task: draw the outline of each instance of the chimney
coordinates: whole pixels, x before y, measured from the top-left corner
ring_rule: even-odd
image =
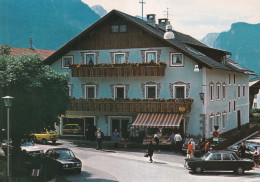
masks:
[[[168,19],[166,18],[161,18],[163,19],[158,19],[158,24],[160,29],[165,30],[166,30],[166,25],[168,25]]]
[[[147,14],[147,23],[154,27],[155,27],[155,22],[156,24],[155,20],[155,16],[157,15],[153,14]]]

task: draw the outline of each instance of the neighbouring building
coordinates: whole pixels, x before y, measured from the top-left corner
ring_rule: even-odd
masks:
[[[251,107],[249,108],[255,108],[260,109],[260,92],[259,94],[260,88],[260,80],[254,80],[249,82],[250,92],[250,103],[251,101],[250,105]]]
[[[188,35],[172,30],[167,19],[159,19],[157,25],[154,13],[147,15],[147,22],[119,11],[113,10],[74,38],[45,60],[53,69],[71,75],[69,87],[72,100],[70,107],[65,114],[60,117],[60,131],[61,135],[65,126],[67,134],[74,134],[87,135],[97,128],[101,128],[106,137],[110,137],[113,130],[117,128],[122,136],[128,132],[131,136],[140,135],[152,136],[159,127],[165,136],[168,132],[180,130],[183,135],[203,136],[210,138],[216,125],[221,134],[235,128],[239,129],[249,122],[249,75],[253,73],[230,59],[231,53],[227,51],[211,48]]]

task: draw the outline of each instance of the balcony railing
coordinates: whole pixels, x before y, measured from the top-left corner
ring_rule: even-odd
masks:
[[[159,64],[152,64],[154,65],[148,64],[144,65],[140,64],[140,65],[136,64],[128,65],[112,65],[114,64],[99,66],[70,66],[72,77],[123,77],[152,76],[164,76],[165,72],[166,64],[161,64],[157,63]]]
[[[144,112],[149,113],[153,112],[158,113],[186,113],[191,112],[191,109],[192,99],[187,99],[180,101],[162,101],[156,100],[136,101],[132,100],[122,101],[114,101],[98,99],[94,99],[96,100],[72,100],[71,105],[69,110],[74,111],[83,111],[104,112],[136,112],[140,113]]]

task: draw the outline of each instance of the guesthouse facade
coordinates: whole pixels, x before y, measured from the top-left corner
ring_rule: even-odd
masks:
[[[179,130],[184,135],[203,136],[210,138],[216,125],[220,133],[236,128],[240,128],[249,121],[249,77],[250,71],[245,69],[230,59],[231,52],[210,48],[188,35],[183,34],[174,30],[164,30],[169,23],[167,19],[159,19],[157,25],[154,14],[147,15],[147,21],[137,18],[116,10],[113,10],[70,41],[45,60],[53,69],[70,75],[69,94],[73,100],[65,115],[60,116],[60,133],[63,134],[63,126],[69,127],[71,123],[79,126],[78,131],[71,129],[71,134],[85,135],[86,137],[97,128],[101,129],[108,138],[116,127],[120,132],[122,138],[125,132],[133,136],[143,133],[147,136],[153,134],[158,128],[167,133],[173,130]],[[166,31],[174,34],[170,39],[164,36]]]

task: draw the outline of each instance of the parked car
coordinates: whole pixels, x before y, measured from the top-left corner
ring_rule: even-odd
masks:
[[[54,148],[46,150],[46,154],[47,158],[48,158],[56,163],[60,171],[74,171],[78,173],[81,173],[82,163],[80,160],[81,159],[76,158],[74,154],[70,149],[66,148]]]
[[[63,127],[63,134],[82,134],[83,131],[79,124],[65,124]]]
[[[241,159],[237,156],[235,152],[231,151],[210,151],[200,158],[189,159],[185,159],[185,163],[184,166],[189,170],[191,170],[196,173],[201,173],[204,171],[214,170],[225,171],[225,170],[229,171],[233,171],[237,174],[240,175],[244,174],[244,171],[248,170],[252,170],[254,166],[254,162],[252,160],[248,159]]]
[[[245,151],[245,158],[253,159],[251,158],[253,158],[254,150],[254,146],[252,145],[246,145],[248,149],[248,150]],[[233,145],[229,147],[227,147],[227,150],[232,151],[234,151],[239,157],[240,155],[238,151],[240,145]]]
[[[195,149],[194,154],[197,154],[201,155],[204,151],[204,146],[205,148],[204,144],[205,145],[203,142],[204,145],[200,145],[199,142],[199,140],[194,138],[193,139],[195,143]],[[185,138],[185,140],[182,147],[182,151],[185,155],[186,154],[188,143],[189,142],[191,138]]]
[[[57,141],[59,137],[59,133],[56,131],[54,131],[45,129],[41,132],[32,134],[34,135],[34,141],[37,142],[42,142],[43,144],[47,144],[48,141],[52,141],[52,143],[56,143],[56,141]]]
[[[43,148],[40,147],[35,144],[36,143],[29,141],[25,141],[27,142],[23,142],[21,145],[21,149],[25,151],[29,154],[31,155],[38,154],[43,154],[44,152]]]

